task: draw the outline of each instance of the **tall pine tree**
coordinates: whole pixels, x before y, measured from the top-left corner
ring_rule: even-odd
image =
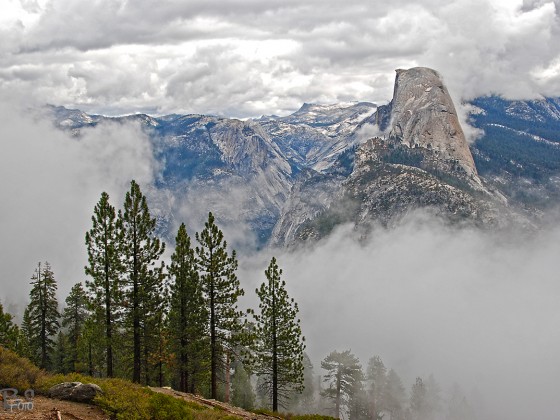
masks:
[[[62,314],[62,326],[67,328],[66,338],[67,342],[66,345],[68,353],[65,355],[66,361],[70,367],[71,371],[76,372],[80,371],[79,364],[79,348],[82,337],[85,322],[88,316],[88,299],[81,283],[77,283],[72,288],[65,301],[66,305]]]
[[[370,392],[370,409],[375,419],[381,419],[386,408],[386,394],[387,370],[380,356],[377,355],[369,359],[367,370],[367,378],[370,384],[369,394]]]
[[[169,316],[172,345],[177,359],[178,386],[180,391],[194,393],[197,389],[202,374],[206,371],[204,364],[206,358],[204,337],[206,336],[206,323],[208,314],[197,269],[195,257],[190,238],[187,233],[185,225],[181,224],[176,237],[175,251],[171,257],[171,264],[169,268],[169,273],[171,277],[171,303]]]
[[[272,411],[277,412],[280,403],[284,403],[291,391],[295,390],[299,392],[303,391],[304,369],[303,360],[305,347],[299,319],[297,319],[298,307],[294,300],[289,297],[285,288],[286,284],[281,279],[282,271],[278,266],[275,258],[273,257],[265,273],[267,279],[256,292],[260,300],[259,306],[260,314],[254,314],[255,322],[255,352],[254,369],[256,374],[265,380],[260,384],[266,389],[272,403]]]
[[[232,251],[231,256],[227,253],[227,244],[221,231],[215,224],[213,213],[209,213],[208,219],[203,230],[200,234],[196,233],[195,237],[200,246],[196,247],[197,265],[201,278],[201,282],[209,316],[208,323],[208,328],[210,336],[211,393],[211,398],[217,399],[218,387],[218,375],[224,368],[224,356],[228,350],[233,348],[236,337],[242,327],[240,321],[242,314],[237,308],[237,299],[244,294],[236,275],[238,264],[235,251]]]
[[[334,416],[341,419],[343,406],[350,410],[355,393],[359,388],[357,382],[363,381],[363,373],[358,359],[348,350],[342,352],[334,351],[329,354],[321,363],[321,367],[328,372],[323,376],[323,381],[329,386],[321,394],[329,399],[333,400],[335,405]]]
[[[159,297],[164,290],[163,277],[163,264],[156,265],[165,249],[165,244],[155,237],[156,219],[151,217],[148,207],[146,198],[142,193],[138,184],[133,179],[130,190],[126,193],[124,205],[124,212],[119,214],[122,224],[123,233],[122,240],[122,250],[124,257],[124,267],[127,273],[124,277],[126,314],[127,320],[132,336],[133,360],[133,373],[132,378],[134,382],[141,383],[142,370],[145,376],[144,382],[150,382],[148,361],[149,351],[148,346],[153,339],[150,329],[151,322],[159,315],[158,311],[165,302]]]
[[[27,312],[28,330],[31,355],[41,368],[49,369],[51,366],[51,354],[55,343],[54,338],[58,331],[60,314],[58,310],[58,302],[56,297],[57,285],[53,272],[49,263],[45,261],[44,266],[39,262],[31,281],[30,302],[27,307]]]
[[[117,218],[115,209],[109,202],[109,194],[103,192],[99,201],[95,207],[92,219],[92,228],[86,234],[85,240],[87,248],[89,265],[84,270],[92,279],[86,283],[95,313],[96,318],[104,325],[106,366],[106,377],[114,377],[114,336],[118,319],[120,298],[120,291],[119,276],[123,269],[120,257],[120,222]]]
[[[387,375],[387,378],[385,392],[385,410],[390,413],[391,419],[398,420],[404,420],[406,397],[406,392],[401,379],[393,369],[390,369]]]

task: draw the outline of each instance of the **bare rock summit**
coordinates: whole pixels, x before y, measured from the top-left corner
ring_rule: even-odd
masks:
[[[389,128],[389,139],[412,148],[423,148],[432,152],[432,156],[427,157],[425,165],[441,171],[449,172],[470,179],[473,184],[480,184],[476,167],[450,95],[442,80],[441,76],[434,70],[424,67],[417,67],[406,70],[396,69],[396,76],[393,99],[390,105],[391,109]]]

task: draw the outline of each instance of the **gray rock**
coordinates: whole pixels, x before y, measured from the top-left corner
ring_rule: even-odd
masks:
[[[54,386],[49,389],[48,394],[51,398],[53,398],[78,402],[90,402],[98,395],[102,394],[103,392],[99,386],[91,383],[87,384],[84,384],[80,382],[64,382],[66,383],[61,383]]]

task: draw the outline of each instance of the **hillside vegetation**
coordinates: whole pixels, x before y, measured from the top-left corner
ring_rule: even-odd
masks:
[[[280,415],[269,415],[263,412],[253,413],[227,404],[205,399],[199,396],[178,392],[163,388],[152,388],[136,384],[124,379],[95,378],[77,373],[64,374],[51,374],[37,367],[27,359],[19,356],[12,351],[0,346],[0,388],[17,388],[21,394],[27,389],[33,389],[37,395],[48,396],[48,390],[54,385],[64,382],[71,382],[94,383],[100,386],[104,394],[95,398],[93,403],[100,408],[112,419],[159,419],[185,419],[208,420],[223,420],[245,418],[259,419],[263,420],[285,418],[292,420],[327,420],[332,418],[325,416],[312,415],[304,416]]]

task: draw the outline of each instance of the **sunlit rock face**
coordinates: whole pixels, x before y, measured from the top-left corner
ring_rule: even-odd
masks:
[[[434,70],[423,67],[418,67],[407,70],[397,69],[393,99],[391,103],[391,119],[388,137],[392,140],[396,141],[411,148],[422,148],[433,152],[434,156],[431,163],[426,164],[450,172],[455,172],[459,177],[463,171],[464,177],[471,178],[475,183],[480,184],[473,158],[461,126],[458,119],[454,104],[439,74]]]

